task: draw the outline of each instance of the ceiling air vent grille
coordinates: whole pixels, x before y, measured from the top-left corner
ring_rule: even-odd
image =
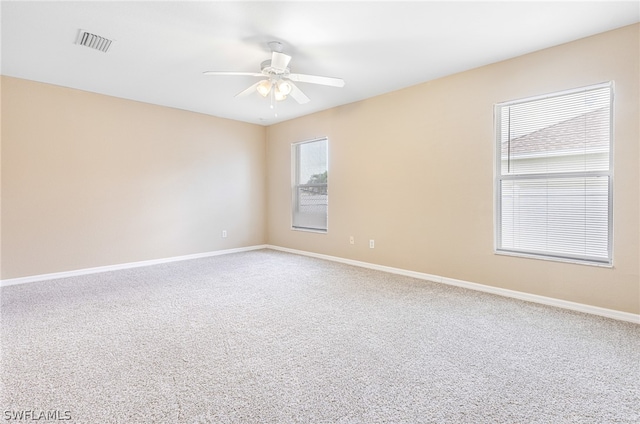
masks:
[[[109,49],[113,41],[104,37],[88,32],[84,30],[80,30],[76,44],[84,46],[101,51],[106,53]]]

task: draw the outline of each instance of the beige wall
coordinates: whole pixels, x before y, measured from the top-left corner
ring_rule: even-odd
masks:
[[[13,78],[2,77],[2,131],[1,148],[2,240],[1,275],[3,279],[199,253],[266,243],[265,182],[265,127]],[[228,239],[220,238],[223,229],[228,231]]]
[[[2,132],[2,84],[3,80],[0,76],[0,280],[2,277],[2,242],[1,244],[2,238],[2,136],[1,138]]]
[[[268,186],[267,191],[269,244],[406,269],[633,313],[640,313],[639,245],[640,221],[639,198],[639,80],[640,25],[634,25],[549,49],[272,126],[267,129]],[[495,255],[493,249],[493,160],[494,142],[493,107],[495,103],[603,82],[615,80],[615,109],[614,268],[606,268]],[[290,230],[290,143],[320,137],[329,136],[329,234],[319,234]],[[368,239],[375,239],[376,249],[368,249]],[[349,245],[349,235],[355,236],[355,245]]]

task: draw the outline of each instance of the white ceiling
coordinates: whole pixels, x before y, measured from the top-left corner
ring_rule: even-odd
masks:
[[[268,125],[396,90],[430,80],[617,28],[640,21],[640,1],[470,2],[445,1],[381,2],[292,2],[140,1],[136,2],[90,1],[1,1],[1,72],[6,75],[259,124]],[[292,56],[291,72],[344,78],[345,88],[328,87],[302,83],[297,84],[312,100],[301,106],[290,98],[277,104],[277,118],[269,107],[269,101],[256,93],[239,99],[233,96],[260,79],[247,76],[203,76],[205,70],[259,72],[261,61],[271,58],[268,42],[275,40],[285,44],[284,52]],[[107,54],[75,44],[79,28],[116,40]]]

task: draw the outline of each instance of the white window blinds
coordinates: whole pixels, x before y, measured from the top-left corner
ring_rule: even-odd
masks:
[[[611,264],[612,196],[612,158],[611,154],[612,84],[608,83],[541,97],[505,103],[496,105],[497,162],[496,177],[496,251],[605,264]]]
[[[328,142],[326,138],[316,140],[292,144],[293,168],[293,197],[292,226],[297,229],[327,231],[328,189],[328,176],[327,153]]]

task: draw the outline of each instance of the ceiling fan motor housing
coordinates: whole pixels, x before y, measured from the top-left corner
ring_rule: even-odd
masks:
[[[271,59],[267,60],[266,60],[261,63],[261,71],[266,74],[272,76],[285,76],[289,74],[290,73],[290,69],[291,68],[287,67],[284,69],[273,68],[271,65],[272,62]]]

